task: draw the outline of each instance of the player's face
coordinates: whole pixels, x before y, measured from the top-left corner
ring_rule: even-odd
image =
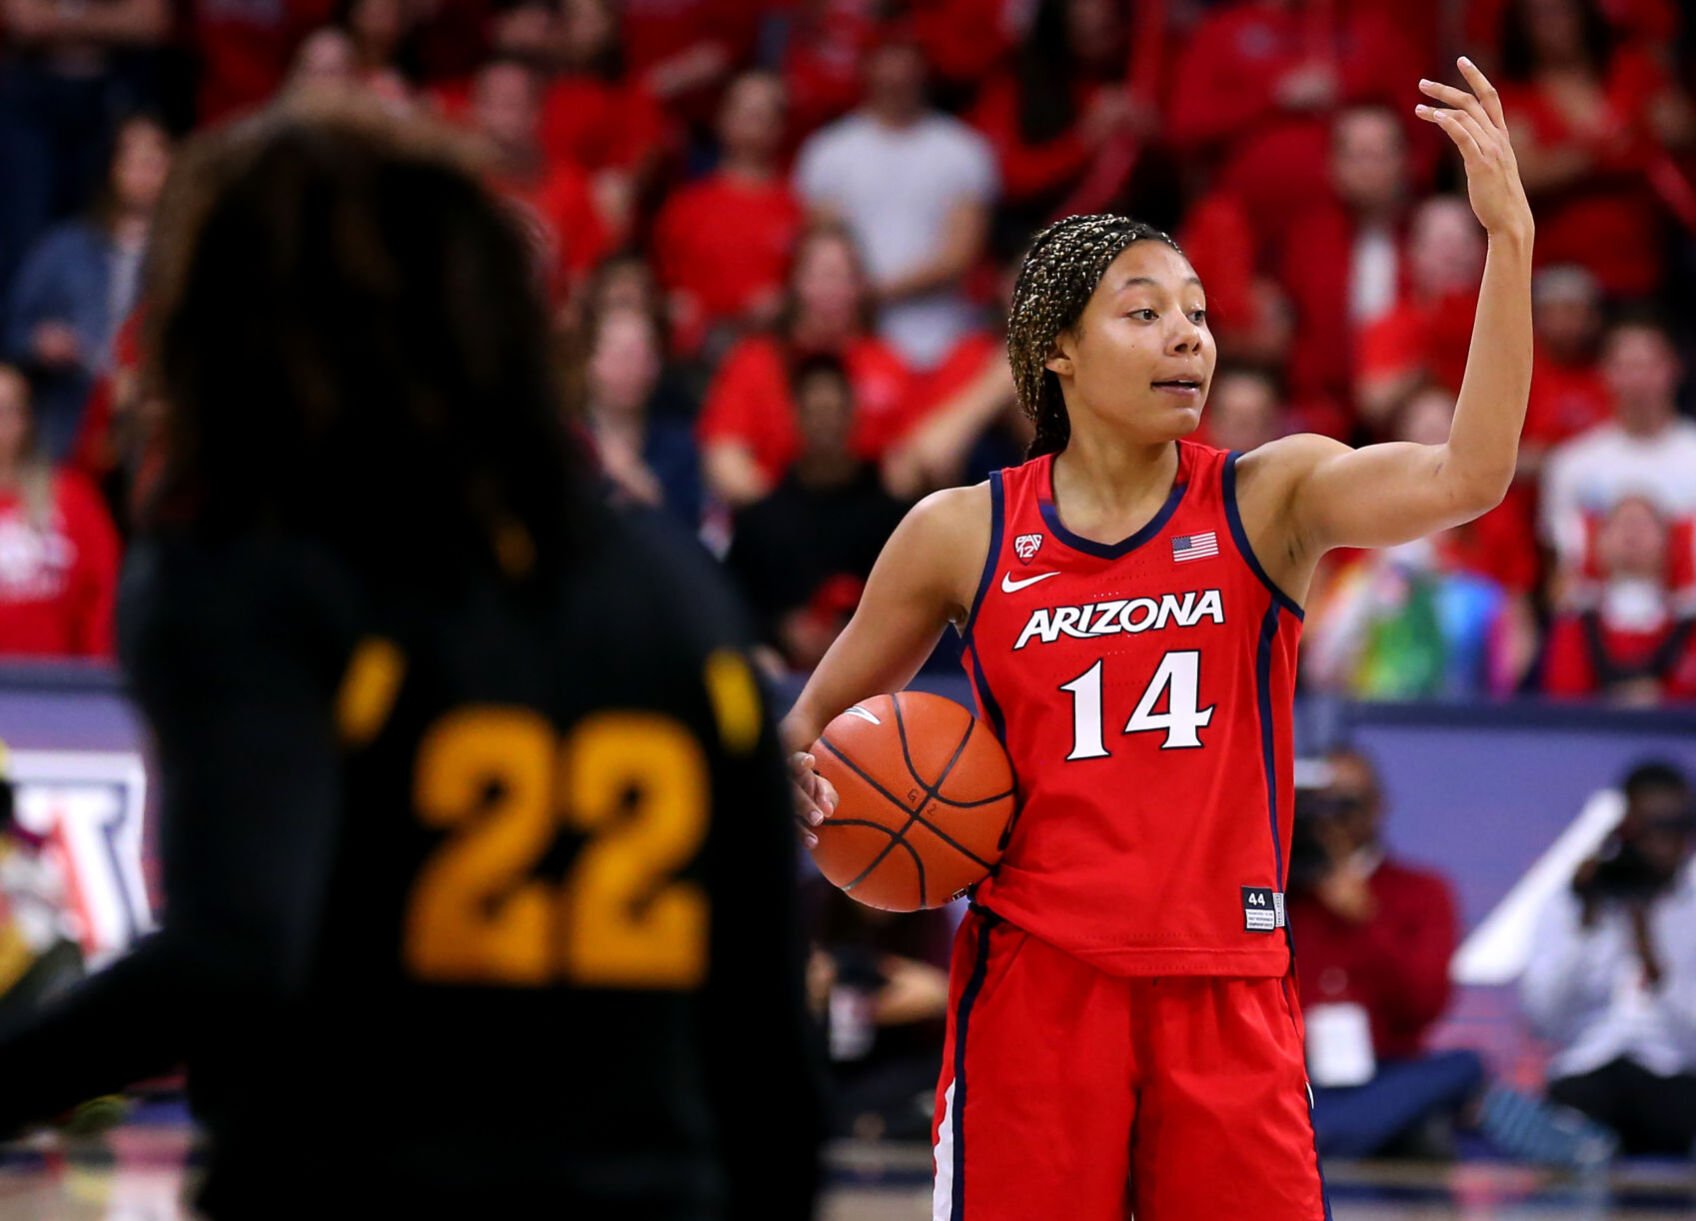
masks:
[[[1147,240],[1133,243],[1109,265],[1075,328],[1056,339],[1057,353],[1046,365],[1059,375],[1075,431],[1082,415],[1098,416],[1136,441],[1153,443],[1188,435],[1197,428],[1216,362],[1216,347],[1207,326],[1205,293],[1188,260],[1162,242]]]

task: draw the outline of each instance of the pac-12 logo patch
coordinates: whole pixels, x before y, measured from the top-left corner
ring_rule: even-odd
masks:
[[[1030,533],[1017,536],[1014,542],[1014,550],[1021,562],[1027,563],[1031,560],[1041,547],[1044,537],[1041,533]]]

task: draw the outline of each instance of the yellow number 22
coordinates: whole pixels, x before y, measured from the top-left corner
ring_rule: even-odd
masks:
[[[437,983],[537,986],[558,982],[587,987],[684,990],[698,985],[706,971],[709,911],[703,888],[674,876],[696,853],[706,833],[709,809],[707,768],[701,747],[683,725],[657,713],[610,711],[587,718],[560,743],[551,724],[537,712],[513,707],[472,706],[450,713],[432,726],[420,746],[413,801],[423,822],[452,834],[426,862],[413,888],[405,930],[405,961],[413,975]],[[589,836],[562,885],[532,874],[563,826]]]

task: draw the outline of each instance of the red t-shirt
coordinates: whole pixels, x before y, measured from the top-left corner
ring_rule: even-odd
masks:
[[[1285,109],[1276,96],[1279,80],[1311,59],[1314,51],[1313,21],[1304,6],[1275,7],[1253,3],[1216,7],[1198,25],[1171,76],[1170,136],[1177,148],[1210,147],[1221,163],[1218,183],[1243,197],[1263,239],[1271,236],[1309,203],[1314,184],[1326,181],[1329,140],[1328,121],[1323,112],[1299,113]],[[1407,81],[1416,81],[1420,70],[1395,25],[1380,12],[1346,12],[1326,39],[1338,77],[1338,102],[1382,101],[1402,112]]]
[[[1376,1056],[1390,1060],[1420,1054],[1425,1033],[1447,1006],[1451,988],[1447,967],[1457,944],[1457,917],[1451,889],[1440,876],[1386,859],[1370,876],[1366,884],[1378,907],[1377,915],[1361,925],[1346,920],[1309,895],[1297,893],[1289,900],[1288,915],[1301,1001],[1305,1006],[1344,1002],[1362,1005],[1369,1017]]]
[[[567,76],[554,79],[547,87],[542,104],[540,140],[549,162],[569,161],[587,170],[630,167],[661,150],[667,138],[667,119],[658,102],[640,87],[607,82],[590,76]]]
[[[550,290],[560,297],[585,276],[610,248],[611,240],[595,206],[586,173],[571,163],[561,163],[536,180],[495,179],[490,186],[517,207],[550,278]]]
[[[113,652],[113,613],[119,563],[119,541],[104,505],[91,485],[77,475],[61,471],[52,476],[51,505],[42,528],[29,521],[24,505],[15,491],[0,492],[0,655],[107,657]]]
[[[994,333],[981,331],[968,334],[955,343],[941,363],[926,373],[914,375],[909,395],[889,434],[891,441],[902,439],[981,375],[992,361],[999,359],[1005,351],[1005,339]]]
[[[1593,173],[1572,186],[1537,198],[1536,265],[1576,263],[1590,269],[1610,295],[1642,296],[1656,289],[1663,273],[1662,209],[1642,174],[1658,150],[1647,120],[1650,104],[1668,84],[1664,71],[1649,52],[1627,48],[1615,53],[1601,87],[1607,102],[1593,129],[1581,129],[1554,99],[1535,85],[1500,85],[1505,110],[1529,128],[1541,148],[1581,150],[1592,158]]]
[[[269,100],[283,80],[299,41],[308,33],[332,20],[336,0],[270,0],[266,4],[231,0],[194,0],[190,22],[191,35],[200,62],[198,118],[204,125],[260,105]]]
[[[911,30],[932,70],[943,79],[961,84],[981,80],[1015,45],[1015,33],[1008,20],[1010,0],[913,0],[906,6],[911,18]]]
[[[1591,638],[1591,633],[1582,615],[1569,615],[1558,618],[1551,628],[1545,661],[1543,683],[1545,692],[1558,696],[1585,696],[1600,693],[1606,685]],[[1602,655],[1611,666],[1628,671],[1647,666],[1674,633],[1681,630],[1678,620],[1670,620],[1660,628],[1651,632],[1618,630],[1601,621],[1597,622],[1597,641]],[[1696,700],[1696,631],[1686,632],[1683,640],[1658,683],[1662,699],[1677,701]]]
[[[1526,420],[1522,435],[1527,440],[1554,445],[1607,420],[1611,414],[1611,397],[1605,382],[1594,365],[1561,365],[1540,352],[1534,355],[1533,372]]]
[[[878,36],[878,0],[833,0],[827,3],[794,3],[780,68],[788,96],[788,125],[792,137],[797,140],[850,110],[861,100],[864,84],[861,64]]]
[[[973,123],[988,140],[997,154],[1005,196],[1013,204],[1043,198],[1071,186],[1091,166],[1096,152],[1083,139],[1077,123],[1050,140],[1037,144],[1027,142],[1020,128],[1020,84],[1016,74],[1004,71],[985,85],[972,116]],[[1099,81],[1077,79],[1070,86],[1076,115],[1083,116],[1103,86]]]
[[[1422,370],[1437,384],[1453,393],[1458,391],[1465,371],[1477,301],[1476,291],[1425,301],[1404,301],[1361,332],[1357,360],[1357,378],[1368,380]]]
[[[804,219],[804,209],[786,180],[779,177],[760,184],[720,173],[681,188],[668,197],[657,218],[651,245],[657,272],[664,286],[687,297],[686,315],[676,320],[684,335],[695,335],[713,323],[738,317],[762,294],[781,286],[791,249]]]
[[[1529,489],[1516,484],[1500,504],[1475,520],[1436,535],[1436,541],[1445,570],[1477,573],[1495,581],[1510,593],[1528,594],[1536,587],[1540,574],[1540,556],[1535,537],[1534,499]]]
[[[800,452],[801,437],[795,422],[786,355],[780,342],[771,336],[755,336],[743,340],[730,351],[710,386],[697,427],[703,446],[719,441],[735,441],[749,448],[762,473],[775,484]],[[855,393],[856,418],[851,443],[856,453],[871,460],[881,456],[903,415],[912,377],[893,349],[874,337],[862,336],[851,340],[840,353]]]

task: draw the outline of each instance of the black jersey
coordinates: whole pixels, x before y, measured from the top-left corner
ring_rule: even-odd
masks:
[[[21,1121],[186,1061],[191,1101],[211,1140],[203,1206],[214,1215],[317,1215],[355,1189],[367,1201],[470,1216],[803,1217],[811,1213],[819,1119],[797,934],[794,836],[776,735],[715,571],[693,546],[609,513],[595,521],[574,567],[551,593],[520,595],[493,578],[426,596],[371,588],[324,546],[284,537],[217,545],[155,539],[133,554],[122,599],[123,657],[156,742],[163,789],[160,847],[167,907],[162,931],[0,1047],[0,1114]]]

